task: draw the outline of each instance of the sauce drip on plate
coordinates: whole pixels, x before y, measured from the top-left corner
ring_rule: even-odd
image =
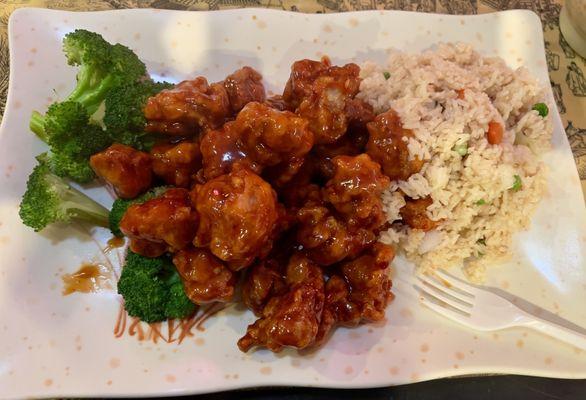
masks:
[[[110,272],[106,266],[96,263],[84,263],[80,266],[79,270],[71,274],[66,274],[62,276],[63,284],[63,289],[62,294],[65,296],[75,292],[87,293],[94,292],[104,289],[112,289]]]

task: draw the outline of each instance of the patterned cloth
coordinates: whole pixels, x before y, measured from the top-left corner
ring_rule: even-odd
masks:
[[[560,33],[558,19],[561,8],[561,0],[78,0],[5,0],[0,3],[0,116],[4,109],[8,84],[9,61],[8,57],[7,30],[8,17],[15,8],[26,6],[78,11],[89,11],[131,8],[155,8],[179,10],[213,10],[244,7],[260,7],[314,13],[338,12],[370,9],[405,10],[436,13],[459,14],[469,14],[484,13],[509,9],[531,9],[540,16],[544,29],[546,54],[552,88],[572,149],[585,193],[586,184],[586,60],[574,52]]]

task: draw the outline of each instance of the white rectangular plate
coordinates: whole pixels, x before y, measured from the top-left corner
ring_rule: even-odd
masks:
[[[549,82],[544,54],[542,28],[536,15],[525,10],[473,16],[454,16],[380,11],[321,15],[309,15],[254,9],[219,12],[186,12],[141,10],[77,13],[22,8],[13,14],[9,23],[11,67],[9,98],[0,136],[0,372],[0,398],[22,397],[143,395],[197,393],[264,385],[297,385],[350,388],[392,385],[457,375],[485,373],[515,373],[556,377],[586,378],[586,353],[527,330],[513,329],[496,334],[474,332],[454,324],[421,307],[415,294],[400,278],[410,270],[408,264],[396,260],[395,301],[389,306],[386,324],[339,330],[323,349],[302,356],[290,350],[277,355],[263,350],[243,355],[235,346],[253,315],[235,307],[207,321],[204,329],[180,344],[137,340],[137,334],[115,338],[113,332],[120,303],[113,292],[61,296],[61,274],[75,271],[82,261],[100,256],[96,243],[74,229],[48,229],[40,235],[21,225],[17,208],[35,157],[46,148],[27,128],[31,110],[43,110],[53,101],[64,97],[74,84],[75,69],[67,66],[60,47],[64,34],[79,27],[102,33],[107,40],[124,43],[136,50],[154,76],[175,80],[204,75],[212,82],[247,64],[261,71],[269,90],[281,92],[293,60],[330,55],[334,63],[384,61],[390,48],[419,52],[441,41],[467,41],[483,54],[502,56],[512,68],[524,64],[547,86]],[[513,262],[489,271],[489,282],[578,324],[586,326],[586,211],[572,155],[557,112],[553,109],[555,127],[552,151],[545,157],[550,169],[549,190],[535,217],[531,230],[516,236]],[[102,188],[92,188],[90,194],[108,206],[111,201]],[[104,229],[94,232],[95,240],[103,246],[109,235]]]

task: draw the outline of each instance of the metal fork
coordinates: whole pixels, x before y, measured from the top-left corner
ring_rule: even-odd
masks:
[[[476,330],[485,331],[491,331],[514,327],[525,327],[533,329],[568,343],[578,348],[586,350],[586,335],[539,318],[532,315],[519,308],[506,299],[496,294],[471,285],[442,271],[435,271],[435,277],[427,275],[417,275],[420,284],[414,285],[420,294],[420,298],[424,305],[442,315],[454,321]]]

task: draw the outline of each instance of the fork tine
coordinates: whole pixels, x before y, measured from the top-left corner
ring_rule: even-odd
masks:
[[[454,321],[465,325],[470,326],[468,320],[468,315],[464,315],[435,303],[431,301],[425,297],[421,299],[422,304],[425,306],[441,315],[446,317]]]
[[[443,270],[435,270],[434,272],[438,277],[446,282],[450,285],[459,290],[464,294],[470,297],[474,297],[476,292],[477,292],[477,288],[458,278],[448,273]]]
[[[470,306],[466,306],[463,304],[450,298],[445,292],[438,288],[429,284],[425,285],[426,282],[422,280],[418,277],[423,284],[424,282],[424,287],[417,285],[417,288],[423,293],[436,299],[465,314],[470,314],[471,310]]]
[[[446,285],[438,282],[427,275],[418,275],[417,278],[421,281],[430,286],[450,296],[463,303],[467,306],[472,307],[473,303],[472,304],[473,299],[469,296],[464,295],[459,291],[453,289],[453,288]]]

